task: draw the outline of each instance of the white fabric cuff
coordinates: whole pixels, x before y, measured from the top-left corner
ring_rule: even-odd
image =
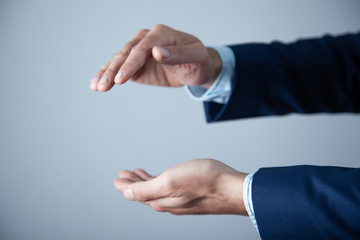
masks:
[[[252,185],[254,173],[247,175],[244,181],[243,190],[243,199],[245,207],[249,216],[251,220],[258,232],[259,232],[257,224],[255,217],[252,199]]]
[[[229,47],[225,46],[220,46],[216,47],[210,47],[217,51],[221,59],[222,63],[222,68],[217,78],[212,86],[208,89],[198,86],[185,86],[185,88],[188,93],[194,100],[201,101],[211,101],[216,102],[222,104],[226,104],[230,97],[232,89],[232,81],[235,65],[235,57],[233,51]]]

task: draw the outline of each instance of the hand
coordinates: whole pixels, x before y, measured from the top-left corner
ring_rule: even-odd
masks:
[[[217,77],[221,69],[221,62],[220,58],[215,50],[209,48],[205,48],[199,39],[189,34],[175,30],[169,27],[162,25],[156,25],[150,30],[141,30],[136,33],[133,39],[129,42],[104,65],[95,75],[92,79],[90,84],[90,88],[95,91],[107,91],[111,89],[115,83],[122,84],[129,80],[151,85],[177,87],[184,85],[210,87]]]
[[[236,214],[247,215],[243,200],[243,183],[247,174],[239,172],[218,161],[210,159],[198,159],[185,162],[169,169],[154,178],[143,170],[138,169],[133,172],[127,171],[123,171],[119,173],[119,177],[114,182],[115,187],[125,195],[123,196],[129,200],[135,200],[146,204],[157,211],[164,212],[168,212],[176,215],[191,214]]]

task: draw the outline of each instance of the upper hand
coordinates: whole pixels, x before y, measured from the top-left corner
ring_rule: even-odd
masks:
[[[207,48],[203,45],[199,39],[189,34],[175,30],[169,27],[162,25],[156,25],[150,30],[145,29],[137,32],[134,37],[99,70],[92,79],[90,84],[90,88],[95,91],[107,91],[111,89],[115,83],[122,84],[129,80],[152,85],[177,87],[184,85],[210,87],[215,80],[221,69],[221,60],[215,50]]]
[[[236,214],[247,215],[243,200],[243,184],[246,174],[237,171],[218,161],[210,159],[198,159],[187,161],[167,170],[154,178],[143,170],[138,169],[133,172],[127,171],[120,172],[119,178],[114,181],[115,187],[124,194],[125,198],[129,200],[135,200],[147,204],[156,211],[167,212],[178,215],[185,214]]]

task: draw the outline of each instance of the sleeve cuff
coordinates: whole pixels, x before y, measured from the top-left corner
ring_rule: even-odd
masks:
[[[244,181],[243,190],[243,199],[245,207],[249,216],[257,231],[259,232],[256,219],[255,217],[252,199],[252,185],[254,173],[247,175]]]
[[[217,51],[221,59],[222,63],[222,68],[220,73],[213,85],[208,89],[198,86],[185,86],[185,88],[190,97],[198,101],[209,101],[216,102],[222,104],[226,104],[230,97],[232,89],[232,79],[234,71],[235,65],[235,57],[233,52],[230,47],[224,46],[220,46],[216,47],[211,47]]]

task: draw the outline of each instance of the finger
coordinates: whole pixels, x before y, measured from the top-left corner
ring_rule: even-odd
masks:
[[[122,192],[126,189],[129,189],[130,185],[134,183],[130,180],[128,179],[118,178],[116,179],[115,179],[113,183],[115,187],[118,191]]]
[[[211,199],[203,198],[194,199],[191,201],[187,199],[183,198],[163,198],[159,199],[145,203],[156,211],[163,212],[168,212],[175,215],[196,215],[209,214],[213,214],[217,213],[214,207],[214,203]]]
[[[132,50],[129,56],[124,63],[120,69],[116,78],[116,83],[118,84],[122,84],[129,80],[139,69],[145,65],[147,59],[150,55],[150,48],[145,46],[137,46],[132,49]]]
[[[118,57],[119,59],[118,53],[112,57],[112,58],[106,69],[104,69],[101,77],[99,80],[97,88],[98,88],[98,91],[104,92],[109,90],[113,87],[114,83],[113,79],[114,79],[115,74],[114,72],[114,68],[115,70],[118,63],[119,65]]]
[[[156,211],[161,211],[159,212],[168,211],[171,209],[184,208],[185,208],[185,206],[188,201],[183,197],[163,197],[165,198],[161,198],[145,202],[145,203]]]
[[[134,170],[134,173],[144,180],[150,180],[154,178],[154,177],[150,175],[145,171],[142,169],[138,169]]]
[[[161,26],[155,26],[146,36],[145,38],[140,41],[137,45],[133,47],[130,54],[119,71],[119,78],[118,82],[121,83],[125,82],[129,79],[142,67],[143,67],[147,60],[151,55],[152,49],[155,45],[159,45],[164,44],[167,38],[168,38],[165,33],[169,31],[169,28],[165,28]]]
[[[94,91],[98,91],[98,84],[100,80],[103,75],[103,74],[110,64],[112,60],[112,57],[111,59],[107,61],[107,62],[94,76],[91,80],[90,83],[90,89]]]
[[[127,170],[123,170],[125,171],[120,172],[118,176],[119,176],[119,178],[130,180],[133,182],[143,181],[143,179],[136,174]]]
[[[181,64],[199,62],[206,60],[209,56],[208,52],[201,42],[196,42],[191,44],[180,46],[166,46],[168,47],[160,46],[155,46],[152,50],[152,54],[155,60],[162,63],[167,64],[175,65],[176,64]]]
[[[119,84],[121,83],[117,80],[119,79],[118,73],[120,68],[125,61],[126,59],[129,55],[133,46],[137,44],[137,43],[141,39],[137,38],[135,39],[134,39],[125,45],[122,50],[121,50],[116,54],[113,62],[112,63],[109,67],[104,75],[108,76],[111,81],[112,84],[116,84],[115,83]]]
[[[123,84],[125,81],[120,80],[122,76],[123,75],[121,71],[119,71],[120,68],[129,56],[130,55],[132,50],[138,43],[144,39],[150,30],[146,29],[142,29],[136,33],[132,40],[127,43],[118,53],[119,57],[118,62],[112,66],[109,67],[110,73],[115,72],[114,82],[117,84]]]
[[[137,32],[132,40],[127,43],[119,52],[114,55],[107,65],[104,66],[101,70],[97,77],[94,81],[94,87],[97,81],[98,85],[96,90],[102,91],[102,92],[110,90],[113,86],[115,82],[115,77],[120,67],[124,62],[129,55],[132,48],[140,41],[144,38],[149,30],[145,29],[144,29]]]
[[[136,200],[141,202],[145,202],[165,197],[169,196],[170,194],[166,185],[162,178],[158,177],[160,178],[154,178],[150,180],[133,183],[129,188],[132,192],[133,195]]]
[[[114,73],[114,83],[119,84],[124,83],[118,80],[120,79],[121,73],[119,75],[119,70],[120,68],[129,56],[133,47],[135,46],[148,34],[149,30],[147,29],[142,29],[136,33],[132,40],[127,43],[118,53],[118,61],[113,65],[109,67],[110,74]]]

